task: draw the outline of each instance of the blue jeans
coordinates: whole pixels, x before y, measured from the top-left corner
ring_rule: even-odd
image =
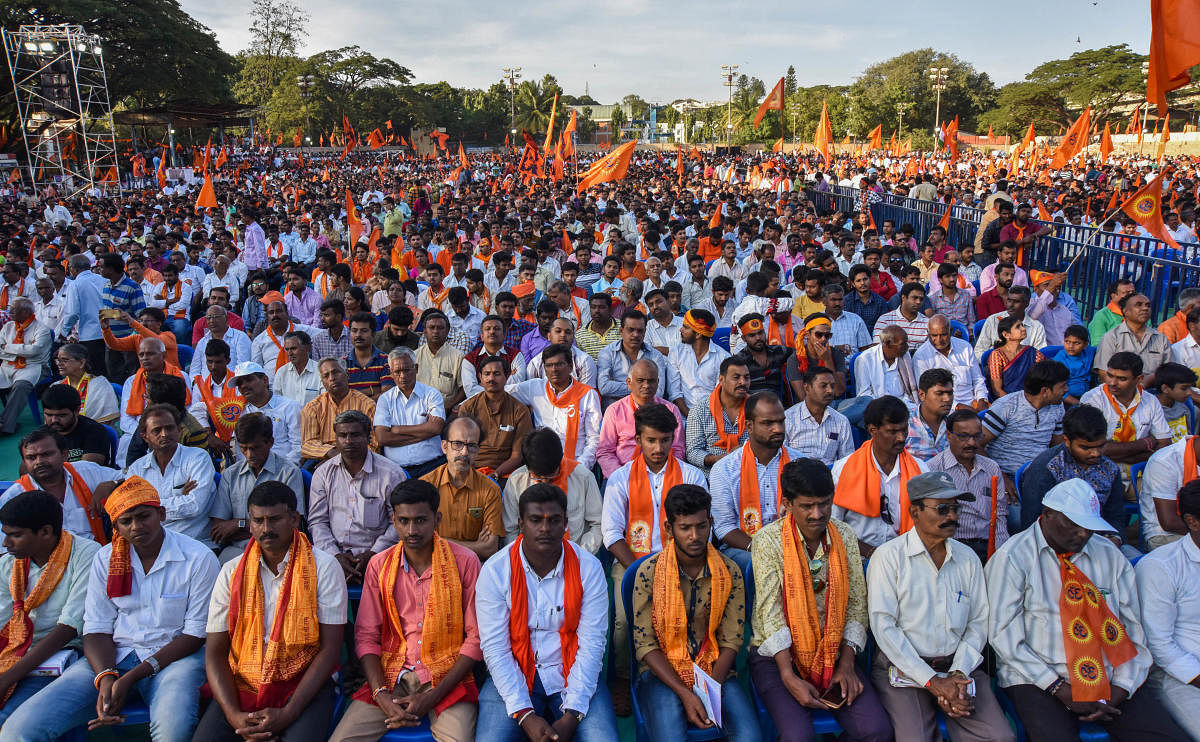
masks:
[[[526,742],[527,736],[522,729],[507,712],[506,705],[489,677],[480,691],[478,720],[476,726],[476,739],[491,742]],[[605,683],[601,681],[592,697],[584,721],[578,725],[573,739],[578,742],[612,742],[620,738],[611,699]],[[535,713],[556,721],[562,715],[561,694],[546,695],[538,678],[529,696]]]
[[[752,564],[752,557],[750,551],[733,547],[726,544],[719,545],[719,550],[722,554],[735,562],[744,575]]]
[[[95,718],[97,693],[93,683],[94,673],[88,661],[84,659],[72,664],[63,675],[32,696],[29,702],[18,707],[0,730],[0,742],[53,742],[67,732]],[[198,720],[199,691],[205,680],[204,653],[202,649],[166,666],[157,674],[138,681],[127,698],[127,703],[138,695],[148,705],[150,714],[150,732],[153,742],[190,742]],[[141,662],[134,653],[118,663],[116,670],[124,674]]]
[[[56,678],[48,676],[27,676],[16,684],[13,694],[0,710],[0,726],[4,723],[20,706],[43,688],[50,684]]]
[[[190,341],[192,332],[192,323],[186,319],[180,318],[168,318],[165,323],[167,327],[176,337],[178,344],[190,345]]]
[[[851,426],[864,429],[863,420],[863,415],[872,398],[867,396],[859,396],[848,399],[834,402],[833,407],[847,418]]]
[[[637,697],[644,716],[649,740],[679,740],[684,738],[688,725],[679,696],[650,671],[645,671],[639,676],[636,687]],[[722,684],[722,729],[728,742],[761,742],[761,732],[756,712],[745,691],[737,679],[731,677]]]

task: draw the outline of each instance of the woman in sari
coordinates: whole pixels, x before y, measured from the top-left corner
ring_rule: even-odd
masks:
[[[71,343],[59,348],[55,357],[58,368],[63,377],[58,383],[68,384],[78,391],[83,403],[80,414],[100,423],[108,424],[117,419],[119,415],[119,401],[109,381],[103,376],[94,376],[87,373],[88,351],[83,345]]]
[[[991,390],[996,399],[1011,393],[1023,390],[1026,375],[1033,364],[1044,359],[1040,351],[1024,343],[1027,336],[1027,331],[1022,321],[1013,317],[1005,317],[999,320],[997,328],[999,337],[991,353],[988,363],[988,377]]]
[[[835,397],[842,397],[846,390],[845,380],[847,363],[841,351],[831,345],[832,331],[831,321],[825,313],[814,313],[807,316],[803,327],[797,334],[795,339],[796,353],[789,358],[786,368],[786,375],[791,389],[794,402],[804,401],[804,376],[810,367],[819,366],[830,368],[834,373]]]

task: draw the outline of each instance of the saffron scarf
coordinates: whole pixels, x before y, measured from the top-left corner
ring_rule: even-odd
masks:
[[[667,540],[662,529],[666,519],[663,503],[671,487],[682,483],[681,468],[677,459],[671,454],[665,466],[659,505],[655,513],[648,467],[640,450],[631,461],[628,482],[628,517],[625,537],[627,544],[637,558],[647,555],[652,552],[653,532],[658,529],[661,543]]]
[[[761,506],[762,496],[759,487],[756,460],[749,443],[743,446],[740,463],[739,498],[740,529],[751,537],[764,525]],[[776,503],[776,513],[781,512],[782,497],[779,482],[782,470],[789,460],[786,448],[780,447],[775,499]]]
[[[1136,656],[1137,650],[1119,619],[1108,606],[1106,599],[1087,576],[1063,554],[1058,555],[1062,585],[1059,602],[1061,622],[1072,700],[1076,702],[1108,701],[1112,693],[1102,656],[1104,654],[1115,668]]]
[[[768,345],[781,345],[785,347],[794,347],[796,334],[792,321],[791,323],[790,316],[781,332],[780,324],[772,317],[769,322]]]
[[[450,288],[443,288],[442,291],[435,294],[432,288],[427,288],[427,297],[431,305],[440,310],[449,293]]]
[[[848,556],[839,529],[831,523],[826,527],[828,576],[825,592],[825,626],[823,632],[820,624],[807,553],[792,516],[789,512],[782,526],[781,535],[783,558],[783,573],[782,586],[784,613],[792,639],[792,659],[797,670],[822,693],[829,688],[843,634],[849,594],[849,575]]]
[[[13,341],[14,344],[25,344],[25,332],[33,323],[34,317],[30,316],[23,322],[14,324],[15,330]],[[11,362],[15,369],[24,369],[27,365],[27,360],[23,357],[19,356]]]
[[[11,298],[24,296],[24,292],[25,278],[21,278],[17,284],[15,292],[16,296],[10,297],[10,292],[11,286],[6,283],[0,291],[0,310],[8,310]],[[30,254],[32,258],[32,250]]]
[[[30,562],[28,558],[16,559],[12,566],[9,589],[12,602],[12,615],[0,631],[0,672],[7,672],[24,656],[32,644],[34,628],[30,613],[44,603],[56,589],[65,573],[72,551],[73,535],[64,530],[32,590],[27,593]],[[5,705],[15,690],[15,683],[0,699],[0,708]]]
[[[592,388],[576,380],[572,380],[571,385],[560,394],[556,394],[549,381],[545,383],[546,397],[554,407],[564,411],[567,417],[564,445],[564,456],[570,458],[574,458],[576,454],[581,413],[580,402],[584,396]]]
[[[288,363],[288,358],[279,338],[274,332],[272,328],[268,325],[266,329],[267,335],[277,348],[277,355],[275,369],[277,371]],[[295,324],[289,321],[288,327],[286,332],[292,332]]]
[[[264,592],[260,575],[262,553],[257,541],[251,538],[231,578],[228,626],[230,640],[229,663],[238,690],[240,707],[245,711],[282,707],[299,684],[305,671],[318,653],[320,633],[317,615],[318,592],[316,567],[311,544],[297,529],[293,537],[283,582],[279,591],[269,638],[264,642]]]
[[[724,421],[724,410],[720,400],[720,390],[719,386],[712,391],[709,397],[709,409],[712,414],[718,437],[717,445],[729,452],[738,446],[740,438],[746,429],[746,421],[744,409],[744,402],[739,411],[736,423],[736,430],[733,434],[728,432]]]
[[[109,541],[104,528],[102,520],[91,511],[93,493],[71,462],[64,462],[64,469],[70,476],[71,489],[78,503],[87,516],[94,539],[98,544],[105,545]],[[30,475],[26,473],[15,482],[21,486],[24,493],[37,489]]]
[[[1143,390],[1139,384],[1136,401],[1127,409],[1123,411],[1110,390],[1108,384],[1103,384],[1102,388],[1107,399],[1118,419],[1118,424],[1114,431],[1112,441],[1126,443],[1135,440],[1137,435],[1136,426],[1133,420],[1133,416],[1141,401]]]
[[[848,457],[839,477],[835,490],[834,504],[868,517],[881,517],[882,479],[873,457],[870,439]],[[903,534],[912,527],[907,486],[907,481],[921,473],[919,463],[906,450],[898,455],[899,476],[900,480],[899,512],[893,516],[896,520],[898,533]]]
[[[1184,484],[1200,477],[1200,471],[1198,471],[1196,449],[1196,436],[1190,436],[1186,439],[1190,442],[1184,448],[1183,479]]]
[[[131,382],[130,393],[125,412],[132,417],[137,417],[141,415],[146,405],[145,386],[145,370],[139,367]],[[164,362],[164,373],[176,376],[187,381],[179,367],[168,362]],[[191,403],[190,389],[187,389],[187,403]]]
[[[227,372],[227,378],[221,385],[221,397],[214,397],[211,387],[211,375],[204,377],[198,375],[194,377],[194,385],[198,390],[208,412],[209,418],[213,425],[213,432],[219,439],[228,443],[232,439],[235,425],[245,407],[245,399],[238,393],[231,373]]]
[[[524,677],[528,689],[532,691],[535,681],[536,667],[529,625],[529,599],[523,563],[520,553],[524,536],[518,536],[509,551],[510,573],[510,597],[511,603],[509,626],[511,649]],[[581,617],[583,591],[579,559],[572,545],[564,539],[562,544],[564,591],[563,622],[559,629],[562,661],[562,676],[566,685],[579,648],[578,629]]]
[[[688,647],[688,611],[683,599],[679,574],[678,557],[673,544],[666,544],[657,561],[652,588],[652,623],[656,637],[669,662],[684,684],[690,687],[694,682],[693,662],[709,675],[720,651],[717,642],[716,631],[722,620],[732,588],[731,575],[717,549],[710,543],[707,548],[707,567],[711,576],[709,617],[707,631],[694,660]]]

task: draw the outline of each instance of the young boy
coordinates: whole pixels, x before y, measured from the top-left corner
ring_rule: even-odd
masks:
[[[1191,422],[1190,411],[1185,402],[1190,397],[1192,387],[1196,384],[1197,378],[1196,373],[1189,368],[1178,363],[1170,362],[1161,365],[1155,375],[1155,393],[1163,409],[1165,418],[1172,432],[1172,442],[1177,442],[1191,434],[1189,427]]]
[[[1065,330],[1063,350],[1059,351],[1053,359],[1065,365],[1069,372],[1068,393],[1062,402],[1068,406],[1079,405],[1079,399],[1092,385],[1092,369],[1096,348],[1091,346],[1088,330],[1082,325],[1072,325]]]

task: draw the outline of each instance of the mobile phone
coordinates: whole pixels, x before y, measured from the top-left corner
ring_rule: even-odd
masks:
[[[843,688],[839,685],[832,685],[820,696],[819,701],[827,707],[831,709],[836,709],[842,707],[846,700]]]

